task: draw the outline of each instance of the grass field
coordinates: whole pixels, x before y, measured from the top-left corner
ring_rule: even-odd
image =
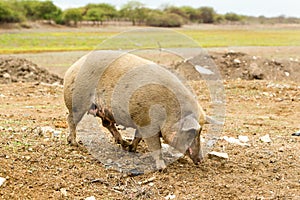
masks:
[[[159,33],[158,31],[148,32],[141,31],[131,33],[127,32],[120,34],[122,32],[115,29],[112,31],[103,31],[100,29],[63,29],[48,31],[50,30],[28,31],[16,31],[12,33],[6,32],[0,33],[0,54],[39,52],[62,51],[71,51],[101,49],[113,49],[120,48],[124,49],[131,48],[150,48],[161,46],[165,48],[170,47],[178,47],[183,46],[182,41],[185,40],[192,45],[199,45],[202,47],[216,47],[239,46],[300,46],[300,27],[292,29],[279,27],[280,28],[261,29],[253,27],[251,28],[243,28],[225,29],[221,28],[207,29],[160,29]],[[116,39],[99,46],[105,40],[116,35]],[[184,38],[186,35],[195,41]],[[140,37],[142,33],[144,36]],[[176,33],[184,34],[181,35]]]

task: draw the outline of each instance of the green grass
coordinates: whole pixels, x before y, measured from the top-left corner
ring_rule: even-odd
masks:
[[[300,29],[254,29],[223,29],[201,30],[196,30],[178,29],[178,33],[173,31],[167,31],[167,29],[161,29],[161,32],[138,32],[132,33],[126,32],[120,35],[116,32],[99,32],[82,30],[78,29],[75,31],[65,30],[67,31],[37,32],[28,32],[4,33],[0,34],[0,53],[17,53],[40,52],[63,51],[94,50],[92,49],[128,49],[168,47],[181,47],[198,45],[202,47],[216,47],[239,46],[300,46]],[[100,43],[115,35],[115,40],[109,40],[103,45],[99,46]],[[186,36],[190,37],[192,40],[186,38]]]
[[[278,30],[213,30],[191,31],[183,31],[183,33],[189,36],[199,43],[200,46],[205,47],[243,46],[300,46],[300,30],[284,30],[280,29]]]

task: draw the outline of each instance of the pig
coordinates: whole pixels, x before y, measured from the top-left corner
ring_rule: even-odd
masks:
[[[200,143],[200,134],[206,120],[206,116],[202,108],[197,101],[195,96],[183,82],[175,75],[163,67],[150,61],[129,53],[125,54],[113,51],[96,51],[91,54],[84,56],[70,67],[66,73],[64,79],[64,96],[65,104],[69,112],[67,119],[70,131],[70,135],[66,138],[71,145],[77,145],[76,138],[76,127],[85,113],[88,113],[101,118],[103,126],[109,130],[119,144],[131,151],[135,151],[141,139],[145,141],[158,169],[165,169],[166,165],[162,157],[161,143],[160,138],[180,152],[188,155],[195,164],[199,164],[202,158]],[[131,144],[123,139],[121,135],[116,128],[116,124],[136,129],[135,137]]]

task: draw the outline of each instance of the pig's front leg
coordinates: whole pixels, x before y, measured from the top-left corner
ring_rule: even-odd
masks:
[[[155,135],[150,137],[144,138],[143,138],[146,143],[151,154],[154,159],[156,164],[156,168],[160,170],[164,170],[166,167],[166,165],[162,157],[162,152],[160,138],[160,134],[158,133]]]
[[[137,147],[139,143],[142,139],[142,137],[139,132],[138,129],[136,129],[134,138],[132,142],[129,146],[128,151],[131,152],[136,152],[137,148]]]

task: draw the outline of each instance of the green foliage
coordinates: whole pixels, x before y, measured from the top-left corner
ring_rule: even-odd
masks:
[[[200,13],[200,15],[199,22],[204,23],[214,23],[215,21],[216,12],[215,12],[213,8],[209,7],[202,7],[198,9]]]
[[[54,5],[52,1],[41,1],[35,6],[37,19],[48,20],[56,20],[54,19],[58,16],[57,15],[61,14],[61,10],[56,6]]]
[[[15,3],[17,3],[16,8],[17,6],[20,10],[20,12],[22,12],[26,18],[30,20],[34,20],[38,19],[38,14],[37,9],[40,2],[36,0],[29,0],[27,1],[19,1]]]
[[[200,12],[200,10],[198,9],[193,8],[189,6],[184,6],[180,8],[185,14],[191,22],[198,22],[201,17]]]
[[[148,17],[146,21],[146,25],[158,27],[181,27],[183,23],[183,21],[182,17],[177,14],[173,13],[166,13],[156,12],[152,12]]]
[[[0,0],[0,23],[21,22],[27,20],[46,20],[51,23],[53,21],[59,24],[76,24],[83,19],[97,23],[117,19],[131,21],[133,25],[142,25],[146,24],[156,26],[168,26],[166,27],[180,26],[187,23],[214,23],[231,22],[264,23],[274,24],[277,23],[300,23],[300,19],[291,17],[281,16],[269,18],[262,16],[258,17],[244,16],[233,13],[228,13],[224,15],[217,14],[212,7],[205,7],[195,8],[188,6],[177,7],[168,5],[160,10],[146,8],[144,4],[138,1],[130,0],[119,9],[118,11],[114,6],[107,3],[91,3],[81,8],[69,9],[63,12],[61,9],[54,5],[51,0]]]
[[[85,6],[85,10],[84,14],[87,15],[88,15],[88,11],[92,9],[98,9],[98,11],[96,11],[100,13],[101,10],[102,20],[105,20],[112,19],[118,16],[118,12],[115,7],[109,4],[105,3],[101,3],[99,4],[89,4]],[[93,11],[94,13],[96,12],[94,11]],[[99,21],[101,21],[100,19]]]
[[[68,9],[63,12],[63,14],[62,21],[66,24],[70,26],[72,21],[76,27],[78,23],[78,22],[82,20],[83,19],[82,14],[82,10],[78,8],[71,8],[73,9]]]
[[[227,21],[236,22],[240,21],[244,18],[243,17],[237,14],[230,12],[231,13],[226,13],[224,16],[224,17]]]
[[[5,1],[0,1],[0,23],[7,23],[20,22],[24,20],[24,18],[21,14],[21,13],[16,12],[13,8],[13,4],[10,3]]]
[[[146,9],[143,4],[137,1],[129,1],[127,4],[123,5],[120,11],[120,15],[121,17],[129,19],[133,23],[131,24],[136,25],[136,23],[140,24],[143,22],[147,15],[147,11],[150,9]]]
[[[166,7],[165,12],[166,12],[175,14],[180,16],[184,19],[187,19],[188,21],[189,17],[188,15],[185,11],[185,10],[182,9],[174,6],[172,6],[167,8]]]

